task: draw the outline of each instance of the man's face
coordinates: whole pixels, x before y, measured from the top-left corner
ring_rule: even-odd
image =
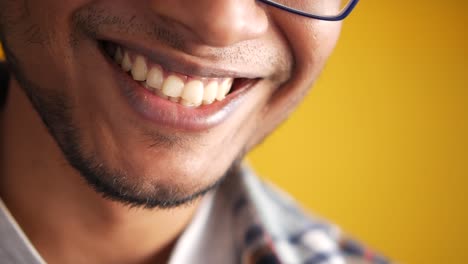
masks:
[[[71,164],[100,191],[114,199],[150,207],[178,205],[213,187],[230,168],[286,118],[306,93],[320,72],[338,37],[340,26],[339,22],[327,22],[299,17],[254,1],[202,0],[137,0],[0,0],[0,25],[6,53],[14,74]]]

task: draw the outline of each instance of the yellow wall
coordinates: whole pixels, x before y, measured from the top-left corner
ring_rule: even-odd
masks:
[[[465,226],[468,222],[468,142],[468,119],[467,22],[468,2],[459,0],[433,1],[383,1],[363,0],[345,24],[342,38],[322,77],[305,102],[287,123],[249,157],[251,162],[258,171],[290,192],[307,207],[334,221],[352,234],[402,263],[427,264],[466,264],[468,257],[468,230]]]
[[[460,0],[432,1],[410,1],[398,0],[388,1],[362,0],[345,24],[341,40],[322,77],[305,102],[287,123],[249,157],[251,162],[258,171],[290,192],[306,206],[341,225],[348,232],[403,263],[426,264],[459,264],[468,263],[468,118],[468,103],[467,22],[468,2]]]

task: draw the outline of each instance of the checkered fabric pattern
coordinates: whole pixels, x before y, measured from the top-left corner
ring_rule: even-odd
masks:
[[[341,264],[347,263],[352,264],[386,264],[390,262],[381,256],[353,240],[344,237],[337,227],[303,211],[289,196],[255,176],[251,170],[244,168],[239,178],[229,179],[221,189],[227,188],[238,191],[230,193],[237,196],[232,205],[235,234],[240,263],[247,264]]]

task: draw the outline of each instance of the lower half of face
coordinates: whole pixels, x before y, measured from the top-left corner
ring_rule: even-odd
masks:
[[[11,10],[0,15],[1,31],[7,56],[16,78],[24,89],[69,161],[98,190],[111,198],[136,205],[168,207],[183,203],[208,190],[217,183],[233,164],[285,119],[313,83],[335,43],[340,28],[337,24],[307,20],[274,10],[253,1],[230,8],[229,1],[202,1],[196,5],[191,1],[97,1],[73,0],[22,1],[0,0],[0,10]],[[235,16],[244,21],[235,24],[225,20]],[[204,12],[204,16],[193,15],[193,10]]]

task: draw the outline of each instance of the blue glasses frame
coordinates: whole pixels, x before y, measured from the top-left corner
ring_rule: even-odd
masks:
[[[347,7],[338,15],[336,16],[321,16],[312,14],[286,6],[282,4],[280,4],[274,1],[266,0],[257,0],[273,7],[274,7],[294,14],[310,18],[328,21],[340,21],[346,18],[352,11],[355,7],[359,1],[360,0],[351,0]]]

